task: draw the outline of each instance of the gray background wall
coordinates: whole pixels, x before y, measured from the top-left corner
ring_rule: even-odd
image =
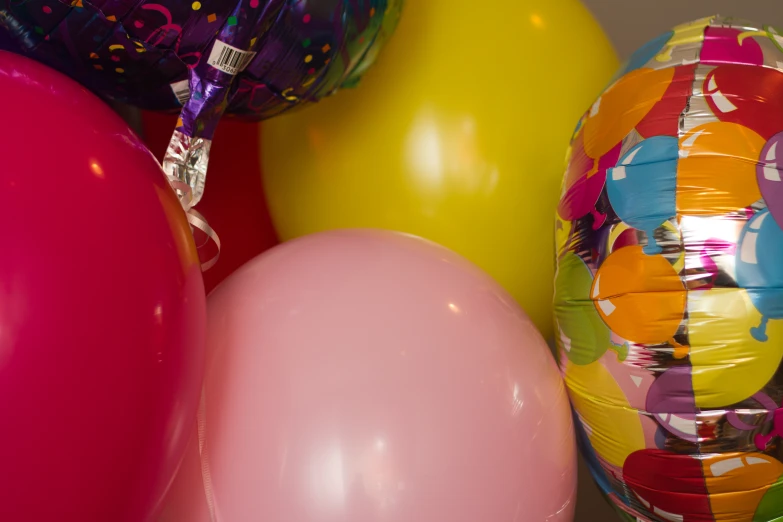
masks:
[[[623,60],[638,47],[650,39],[680,23],[715,14],[738,16],[749,20],[783,29],[783,2],[778,0],[582,0],[601,24]],[[588,473],[580,461],[579,491],[577,505],[576,522],[617,522],[619,518],[599,494]]]

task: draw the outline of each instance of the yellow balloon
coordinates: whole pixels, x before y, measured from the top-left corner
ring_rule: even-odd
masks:
[[[697,406],[704,408],[718,408],[734,404],[748,398],[765,386],[776,372],[783,357],[783,320],[770,320],[766,330],[769,338],[767,342],[756,341],[750,334],[751,329],[759,324],[762,316],[751,303],[746,290],[737,288],[716,288],[689,292],[688,297],[690,356],[694,394]]]
[[[587,430],[588,437],[595,452],[612,465],[622,468],[626,458],[632,453],[645,448],[645,439],[640,416],[637,410],[631,407],[626,396],[610,372],[598,361],[585,365],[573,364],[568,360],[565,371],[565,379],[572,403]]]
[[[616,55],[599,26],[579,0],[506,0],[484,4],[470,0],[406,0],[399,26],[357,89],[344,91],[304,110],[265,122],[261,147],[266,192],[275,227],[283,240],[322,230],[349,227],[379,227],[420,235],[455,250],[478,264],[509,290],[547,336],[552,335],[553,235],[551,217],[555,212],[564,166],[563,159],[575,122],[591,104],[617,67]]]

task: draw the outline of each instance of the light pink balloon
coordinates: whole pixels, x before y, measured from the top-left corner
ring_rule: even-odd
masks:
[[[547,346],[530,321],[500,286],[469,262],[442,247],[408,235],[372,230],[348,230],[317,234],[283,244],[252,260],[218,287],[209,298],[208,339],[211,360],[204,393],[202,450],[195,439],[166,508],[166,522],[250,522],[455,522],[572,521],[575,498],[576,456],[570,411],[564,387]]]

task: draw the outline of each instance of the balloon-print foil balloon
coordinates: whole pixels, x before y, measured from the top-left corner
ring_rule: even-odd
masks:
[[[555,316],[560,364],[580,428],[580,446],[602,491],[629,519],[655,522],[738,521],[769,522],[783,519],[783,171],[783,38],[775,29],[715,15],[677,27],[640,48],[579,121],[569,147],[561,200],[556,216],[558,269],[556,277]]]
[[[197,203],[203,192],[210,145],[218,120],[227,113],[255,120],[266,119],[331,94],[341,87],[354,85],[376,57],[380,48],[395,28],[401,12],[402,0],[0,0],[0,49],[21,52],[66,73],[104,97],[146,109],[181,111],[164,164],[165,171],[190,187],[191,204]]]

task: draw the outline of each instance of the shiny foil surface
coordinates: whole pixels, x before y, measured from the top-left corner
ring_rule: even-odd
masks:
[[[679,26],[639,49],[579,121],[567,154],[567,169],[556,219],[557,268],[555,299],[556,334],[561,367],[579,426],[581,448],[601,489],[625,514],[642,521],[773,521],[783,517],[783,408],[783,372],[783,186],[777,148],[783,145],[783,39],[775,29],[719,15]]]
[[[199,158],[172,159],[167,171],[193,188],[197,204],[204,181],[210,141],[221,116],[227,113],[253,120],[263,120],[330,95],[340,88],[353,86],[375,58],[398,21],[402,7],[401,0],[0,0],[0,49],[21,52],[67,74],[104,97],[145,109],[181,112],[171,149],[189,151],[193,141],[207,145],[198,148]]]

